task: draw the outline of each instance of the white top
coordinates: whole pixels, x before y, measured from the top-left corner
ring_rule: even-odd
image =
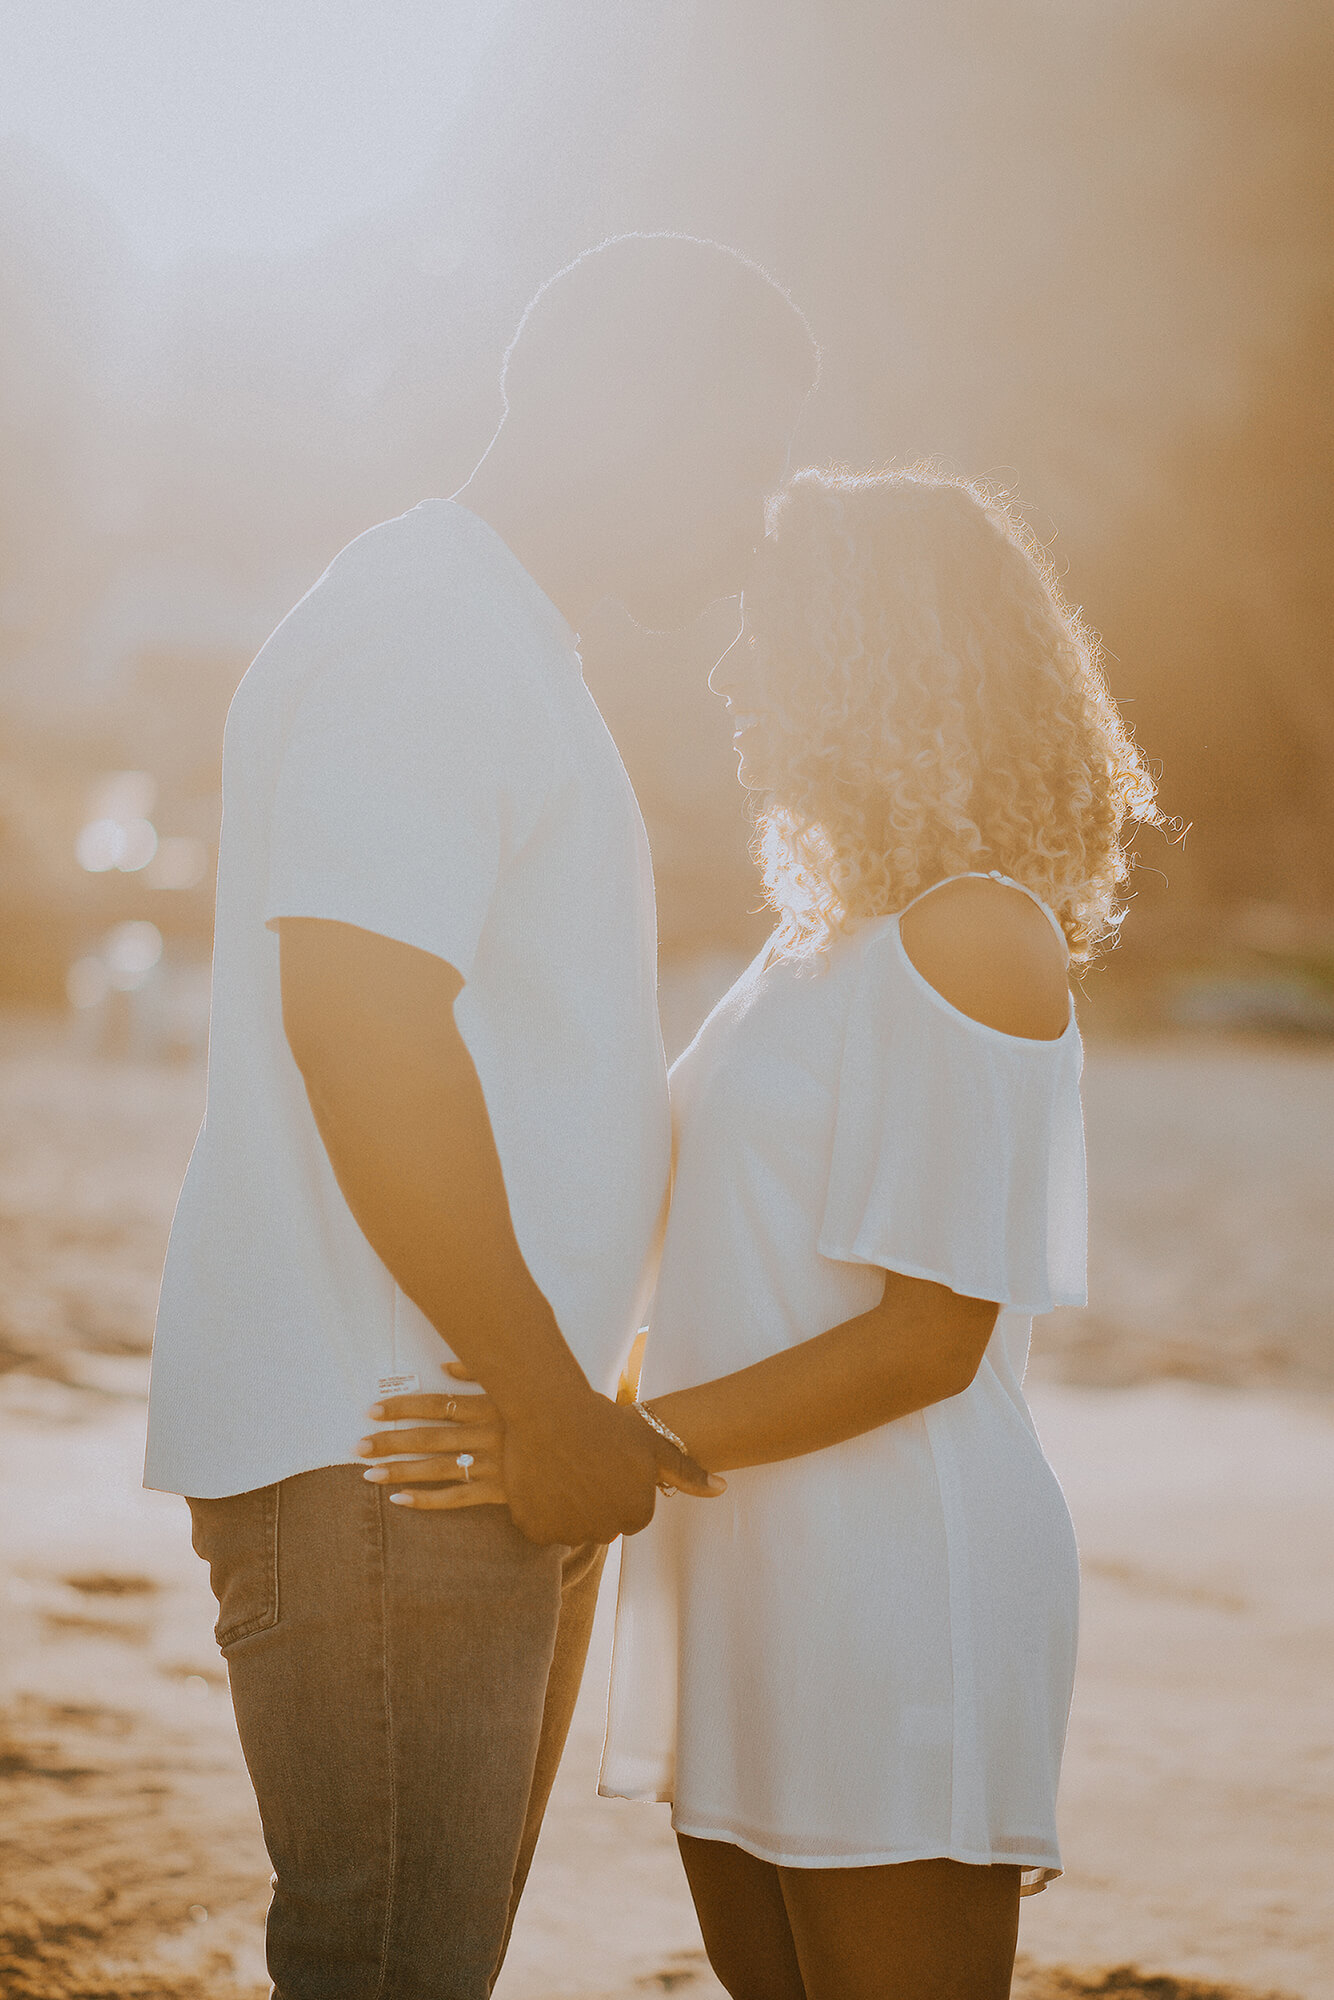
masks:
[[[656,938],[651,871],[643,825],[623,766],[583,680],[573,636],[555,608],[485,522],[454,502],[432,500],[354,540],[268,641],[239,688],[227,721],[207,1109],[173,1224],[154,1343],[147,1484],[203,1497],[234,1493],[354,1456],[381,1376],[416,1375],[423,1390],[438,1387],[449,1350],[370,1248],[338,1190],[281,1026],[277,918],[331,918],[380,933],[448,960],[465,978],[455,1017],[481,1077],[522,1254],[594,1387],[611,1389],[641,1318],[664,1205],[670,1142],[665,1066],[656,1012]]]
[[[958,1013],[913,967],[893,916],[862,925],[813,964],[761,956],[717,1007],[672,1073],[677,1173],[641,1393],[651,1397],[741,1368],[873,1308],[889,1268],[1004,1305],[975,1382],[962,1394],[817,1454],[729,1473],[726,1495],[703,1503],[675,1497],[624,1547],[602,1791],[671,1802],[678,1831],[731,1841],[768,1860],[798,1866],[869,1865],[935,1857],[1022,1864],[1034,1888],[1060,1868],[1053,1807],[1074,1669],[1078,1575],[1071,1523],[1021,1394],[1031,1314],[1084,1301],[1085,1199],[1079,1039],[1073,1018],[1055,1041],[1016,1039]]]

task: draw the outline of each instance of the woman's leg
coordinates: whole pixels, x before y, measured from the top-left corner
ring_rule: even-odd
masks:
[[[889,1866],[857,1868],[784,1868],[778,1871],[807,2000],[1009,2000],[1017,1936],[1020,1870],[1012,1865],[972,1866],[941,1858]]]
[[[777,1868],[730,1843],[678,1834],[678,1843],[711,1967],[733,2000],[807,2000]]]

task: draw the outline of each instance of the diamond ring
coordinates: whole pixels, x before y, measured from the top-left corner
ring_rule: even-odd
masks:
[[[465,1484],[470,1480],[470,1470],[475,1462],[474,1456],[469,1453],[461,1453],[456,1456],[455,1465],[462,1471]]]

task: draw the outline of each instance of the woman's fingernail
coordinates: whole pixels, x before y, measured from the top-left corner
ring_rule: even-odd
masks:
[[[721,1493],[726,1491],[727,1481],[718,1475],[709,1475],[707,1484],[710,1491],[714,1493]]]
[[[366,1480],[374,1482],[383,1482],[391,1476],[390,1469],[381,1467],[374,1467],[366,1470],[363,1475]]]
[[[377,1404],[370,1407],[368,1413],[373,1419],[380,1420],[384,1419],[385,1415],[385,1411],[383,1405]]]
[[[374,1454],[376,1448],[374,1439],[364,1438],[358,1442],[356,1449],[358,1454],[364,1456],[370,1456]]]
[[[410,1493],[402,1492],[395,1492],[388,1496],[391,1503],[407,1506],[413,1505],[413,1497]]]

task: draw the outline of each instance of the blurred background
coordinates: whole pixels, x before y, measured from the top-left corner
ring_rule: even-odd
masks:
[[[231,693],[264,637],[352,535],[465,478],[499,418],[498,357],[535,286],[582,248],[617,230],[671,228],[724,239],[768,265],[808,310],[827,357],[795,454],[863,466],[927,454],[1011,489],[1106,645],[1108,678],[1156,768],[1171,831],[1140,837],[1128,924],[1081,992],[1093,1205],[1091,1305],[1035,1329],[1034,1409],[1074,1508],[1086,1570],[1085,1656],[1067,1766],[1067,1881],[1025,1909],[1026,1996],[1334,1991],[1330,1801],[1328,1508],[1334,1503],[1334,575],[1328,551],[1334,430],[1334,15],[1324,0],[765,0],[0,0],[0,1764],[11,1884],[0,1898],[0,1986],[19,2000],[199,2000],[262,1990],[257,1938],[267,1875],[179,1503],[137,1493],[147,1352],[165,1231],[201,1105],[222,727]],[[725,721],[704,676],[736,625],[723,605],[687,632],[650,638],[608,607],[584,634],[586,670],[640,792],[658,869],[666,1038],[677,1049],[765,931]],[[596,1673],[503,1989],[514,2000],[712,1987],[659,1817],[590,1802],[599,1726]],[[1162,1977],[1104,1986],[1089,1968],[1135,1957]]]
[[[1013,488],[1107,645],[1110,681],[1162,775],[1162,798],[1186,839],[1143,841],[1135,918],[1103,988],[1182,1017],[1319,1028],[1334,1019],[1334,586],[1325,553],[1334,393],[1334,181],[1328,147],[1334,20],[1323,0],[965,0],[949,7],[696,0],[485,0],[201,5],[6,0],[0,146],[0,996],[91,1011],[136,980],[159,988],[146,1038],[197,1038],[216,837],[220,732],[230,693],[265,634],[350,536],[464,477],[497,421],[497,357],[535,285],[586,244],[625,227],[672,227],[729,240],[772,267],[807,307],[827,351],[826,382],[798,440],[798,456],[870,463],[927,452]],[[650,641],[608,611],[585,636],[589,678],[623,747],[651,824],[668,956],[760,935],[731,751],[702,681],[730,609],[691,633]]]

